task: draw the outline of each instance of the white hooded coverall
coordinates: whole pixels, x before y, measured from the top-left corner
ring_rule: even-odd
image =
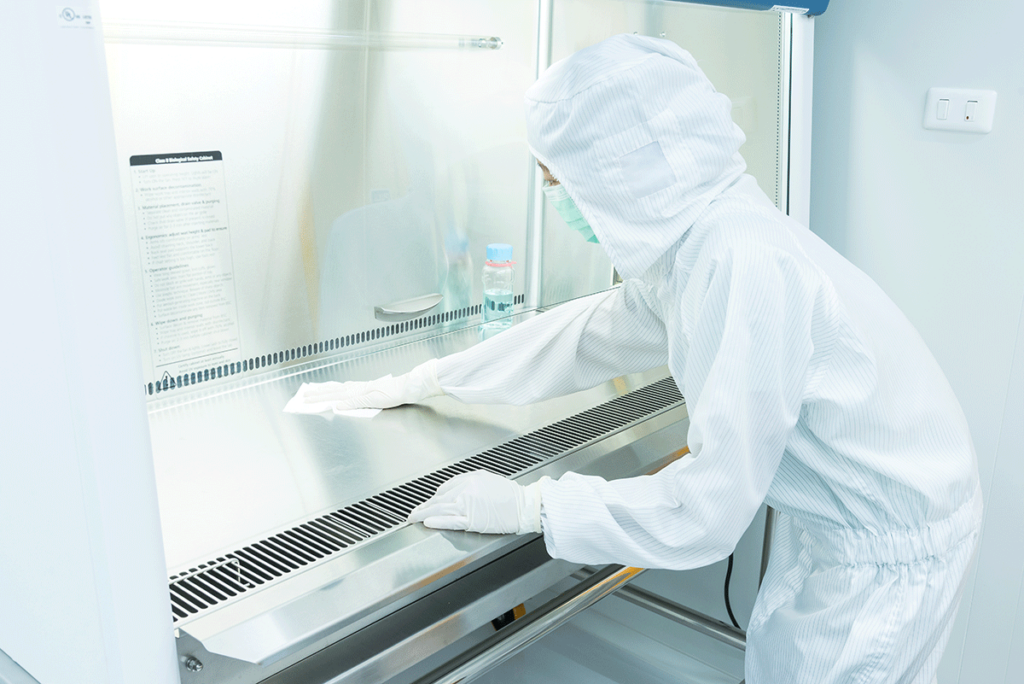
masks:
[[[688,446],[696,457],[690,465],[674,464],[654,476],[612,481],[570,474],[541,485],[543,535],[551,556],[584,563],[619,563],[651,568],[688,569],[728,557],[763,501],[782,513],[769,566],[747,630],[746,677],[748,684],[931,683],[952,624],[979,532],[981,505],[975,455],[964,416],[938,365],[913,327],[876,284],[805,228],[779,212],[748,174],[738,150],[745,137],[731,121],[729,100],[716,92],[690,55],[669,41],[626,35],[604,41],[552,66],[526,95],[530,148],[569,192],[625,281],[621,287],[560,306],[467,351],[438,360],[438,381],[445,392],[466,402],[529,403],[591,387],[620,375],[667,364],[688,404]]]

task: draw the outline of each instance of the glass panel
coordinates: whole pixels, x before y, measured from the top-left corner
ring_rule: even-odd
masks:
[[[275,3],[102,1],[116,134],[148,394],[177,390],[344,351],[360,350],[475,322],[481,298],[480,271],[488,242],[510,242],[519,263],[515,293],[523,297],[530,160],[525,143],[522,97],[535,75],[537,0],[482,2],[477,0]],[[550,52],[554,61],[621,31],[666,36],[693,52],[718,89],[732,98],[736,120],[749,137],[742,150],[750,171],[778,203],[780,196],[780,115],[782,15],[670,3],[612,0],[554,0]],[[611,284],[612,267],[599,246],[582,243],[542,198],[541,306],[603,290]]]
[[[612,0],[554,0],[551,54],[553,62],[615,34],[628,33],[666,37],[692,53],[716,88],[732,100],[734,120],[748,137],[741,150],[750,172],[772,200],[781,205],[781,142],[780,129],[782,78],[782,43],[784,14],[773,12],[751,12],[690,4]],[[608,288],[612,279],[612,266],[599,245],[583,243],[578,235],[564,225],[557,213],[545,201],[541,304],[548,305]]]
[[[154,394],[283,365],[357,345],[371,345],[466,322],[481,298],[480,274],[487,242],[509,242],[525,263],[528,156],[521,101],[535,71],[536,4],[531,0],[480,3],[476,0],[352,2],[150,2],[103,0],[102,4],[117,144],[137,297],[147,392]],[[403,305],[414,313],[387,315],[408,300],[431,295],[434,300]]]

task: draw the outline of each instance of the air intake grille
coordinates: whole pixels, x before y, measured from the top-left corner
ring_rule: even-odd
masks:
[[[485,470],[507,477],[517,476],[539,465],[600,440],[680,404],[683,400],[673,379],[669,377],[585,411],[388,490],[309,521],[169,578],[169,584],[174,620],[188,618],[239,595],[404,525],[410,511],[431,496],[442,483],[458,474],[478,470]]]
[[[290,349],[255,355],[237,362],[210,367],[175,377],[166,372],[158,381],[146,383],[143,389],[145,394],[151,395],[253,371],[311,356],[322,354],[400,334],[472,317],[481,314],[481,304],[455,310],[431,314],[407,321],[360,332],[336,337],[306,345],[300,345]],[[515,295],[514,303],[521,306],[525,301],[525,294]]]

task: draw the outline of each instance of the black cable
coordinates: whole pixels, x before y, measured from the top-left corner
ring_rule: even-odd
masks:
[[[734,560],[734,554],[730,554],[728,558],[728,564],[725,578],[724,591],[724,596],[726,608],[730,619],[733,625],[740,630],[740,626],[733,613],[730,600],[730,583]]]

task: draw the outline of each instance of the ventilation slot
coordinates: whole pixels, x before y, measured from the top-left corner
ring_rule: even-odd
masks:
[[[348,334],[312,344],[297,346],[289,350],[273,351],[236,362],[212,367],[182,375],[172,376],[167,371],[158,381],[146,383],[143,389],[147,396],[243,373],[246,373],[310,356],[322,354],[388,337],[480,315],[482,306],[478,304],[451,311],[432,314],[400,323],[352,334]],[[514,304],[521,305],[525,302],[525,293],[514,296]]]
[[[431,497],[440,485],[459,474],[482,469],[506,477],[513,477],[679,405],[683,400],[673,380],[669,377],[453,464],[309,521],[169,578],[169,584],[174,620],[185,619],[292,572],[316,563],[402,525],[413,508]]]

